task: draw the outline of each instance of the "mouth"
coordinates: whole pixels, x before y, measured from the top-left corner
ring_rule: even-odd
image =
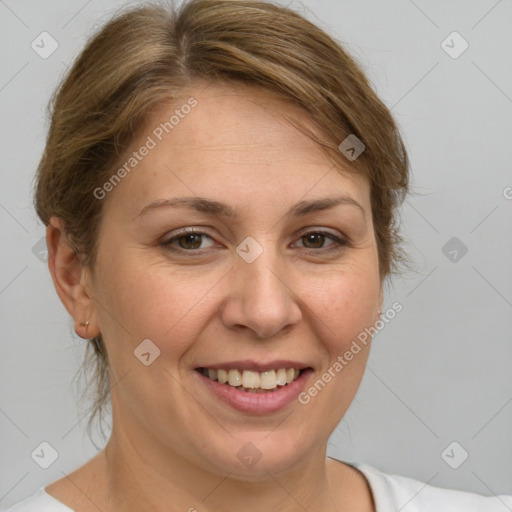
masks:
[[[288,385],[298,379],[307,368],[281,368],[264,371],[255,371],[244,369],[220,369],[200,367],[195,370],[212,380],[232,387],[240,391],[248,393],[267,393]]]
[[[313,372],[313,368],[288,361],[275,362],[269,365],[262,365],[248,361],[221,365],[214,367],[196,367],[194,373],[198,376],[199,380],[208,396],[216,403],[247,414],[256,415],[263,415],[276,413],[292,405],[297,399]]]

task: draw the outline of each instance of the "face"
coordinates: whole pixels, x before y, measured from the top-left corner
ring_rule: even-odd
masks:
[[[217,85],[188,91],[198,102],[192,109],[182,108],[179,122],[167,133],[154,130],[171,117],[177,106],[156,112],[126,158],[138,150],[140,161],[106,194],[96,263],[86,283],[94,300],[93,318],[106,343],[113,381],[114,434],[119,428],[138,441],[147,453],[170,455],[206,469],[253,478],[294,465],[322,449],[354,397],[363,374],[368,354],[369,342],[349,361],[343,356],[364,329],[374,324],[381,301],[381,287],[368,184],[363,177],[336,168],[316,144],[283,119],[284,114],[308,124],[302,111],[272,99],[263,92],[240,86]],[[143,158],[139,147],[150,144],[148,136],[156,143]],[[262,457],[254,467],[248,462],[251,456]]]

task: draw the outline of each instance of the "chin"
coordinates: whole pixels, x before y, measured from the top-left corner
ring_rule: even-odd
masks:
[[[239,433],[232,438],[228,436],[218,443],[212,442],[203,449],[202,456],[208,460],[216,469],[224,473],[229,473],[231,478],[235,478],[244,481],[251,481],[268,480],[269,473],[274,474],[287,471],[296,465],[314,451],[314,447],[309,445],[312,439],[311,437],[304,439],[297,437],[296,433],[288,429],[280,431],[278,425],[275,431],[258,432],[258,431]]]

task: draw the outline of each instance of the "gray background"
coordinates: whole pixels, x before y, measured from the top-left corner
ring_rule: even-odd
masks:
[[[512,206],[512,81],[512,1],[498,1],[318,0],[290,4],[343,42],[366,69],[374,85],[401,125],[411,158],[414,192],[402,210],[404,234],[418,270],[397,278],[388,290],[384,310],[398,300],[404,310],[376,336],[366,375],[354,403],[330,440],[329,454],[347,461],[363,461],[387,472],[411,476],[437,486],[470,490],[483,494],[512,493]],[[31,208],[31,181],[43,147],[46,127],[45,106],[62,73],[78,53],[91,30],[106,21],[115,8],[127,3],[119,1],[46,1],[0,0],[0,109],[1,115],[0,230],[0,324],[2,355],[0,361],[0,507],[7,506],[78,467],[97,452],[84,432],[86,421],[77,409],[72,381],[82,357],[83,343],[74,334],[71,322],[56,295],[45,263],[32,251],[45,232]],[[45,471],[29,455],[44,440],[57,449],[59,458]],[[60,46],[44,60],[30,46],[42,31],[48,31]],[[470,46],[456,59],[446,53],[440,43],[457,30]],[[461,50],[461,40],[447,39],[452,53]],[[454,440],[458,443],[446,459],[441,454]],[[456,469],[449,467],[461,461],[465,449],[470,457]],[[455,236],[458,246],[443,246]]]

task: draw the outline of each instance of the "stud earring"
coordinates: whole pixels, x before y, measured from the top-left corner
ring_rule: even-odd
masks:
[[[84,321],[86,322],[80,322],[80,324],[78,325],[85,327],[87,330],[88,324],[89,326],[89,321]]]

